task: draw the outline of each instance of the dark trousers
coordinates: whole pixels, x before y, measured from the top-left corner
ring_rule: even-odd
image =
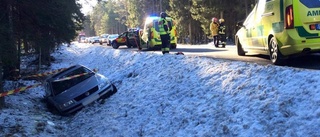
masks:
[[[215,47],[218,47],[219,41],[218,35],[214,36],[213,35],[213,40]]]
[[[161,40],[162,44],[161,49],[163,54],[169,53],[170,49],[170,35],[168,34],[164,34],[166,35],[160,35]]]
[[[224,34],[219,34],[219,38],[221,42],[222,45],[225,45],[226,43],[226,35]]]

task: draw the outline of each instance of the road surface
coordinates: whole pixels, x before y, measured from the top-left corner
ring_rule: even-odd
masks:
[[[221,59],[232,60],[241,61],[260,64],[263,65],[272,65],[270,59],[269,61],[269,56],[263,55],[253,54],[249,54],[245,56],[238,56],[237,54],[237,50],[235,45],[227,45],[226,48],[217,48],[212,45],[208,44],[198,45],[186,45],[178,44],[177,49],[174,49],[169,52],[173,53],[178,52],[183,52],[185,55],[190,56],[198,56],[214,58]],[[288,59],[284,65],[282,66],[285,66],[299,68],[313,69],[320,70],[320,54],[312,54],[310,55],[301,56],[297,57]],[[125,46],[121,46],[120,45],[119,50],[134,50],[138,51],[138,49],[137,48],[133,48],[129,49]],[[142,52],[156,52],[160,54],[162,54],[160,50],[153,51],[155,50],[150,51],[142,50]],[[111,46],[107,46],[105,44],[102,46],[113,49],[112,48]]]

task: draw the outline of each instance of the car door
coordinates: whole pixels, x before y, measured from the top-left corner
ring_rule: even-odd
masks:
[[[267,26],[265,26],[269,23],[270,25],[270,20],[268,20],[268,15],[270,15],[266,13],[266,1],[268,0],[260,0],[257,2],[256,15],[255,13],[255,18],[253,22],[254,25],[253,26],[251,31],[252,41],[253,46],[254,50],[260,50],[262,51],[266,49],[264,44],[266,40],[267,35],[265,32],[267,28]]]
[[[243,25],[241,29],[240,29],[238,33],[239,39],[240,40],[243,47],[246,48],[250,49],[251,48],[254,46],[252,42],[252,35],[254,34],[252,34],[254,30],[254,25],[253,23],[255,19],[256,10],[257,6],[255,6],[248,16],[246,18],[242,25]]]
[[[127,33],[126,32],[121,34],[118,36],[117,42],[123,44],[127,43],[126,42],[126,37]]]

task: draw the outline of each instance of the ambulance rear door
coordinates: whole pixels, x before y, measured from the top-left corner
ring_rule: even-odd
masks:
[[[316,39],[320,38],[320,0],[293,0],[293,6],[292,4],[294,18],[293,19],[293,23],[298,32],[300,37],[303,37],[307,39]]]

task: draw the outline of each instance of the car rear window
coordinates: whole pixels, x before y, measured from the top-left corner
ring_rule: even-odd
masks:
[[[83,67],[81,67],[77,69],[70,72],[62,77],[60,78],[64,78],[73,76],[81,74],[88,73],[88,74],[78,77],[73,78],[68,80],[59,81],[55,82],[52,82],[52,86],[54,94],[57,95],[66,90],[72,87],[88,78],[95,74],[91,71]]]
[[[318,0],[300,0],[300,2],[304,5],[309,8],[320,8],[320,1]]]
[[[109,38],[114,39],[112,38],[117,38],[119,36],[117,35],[110,35]]]

